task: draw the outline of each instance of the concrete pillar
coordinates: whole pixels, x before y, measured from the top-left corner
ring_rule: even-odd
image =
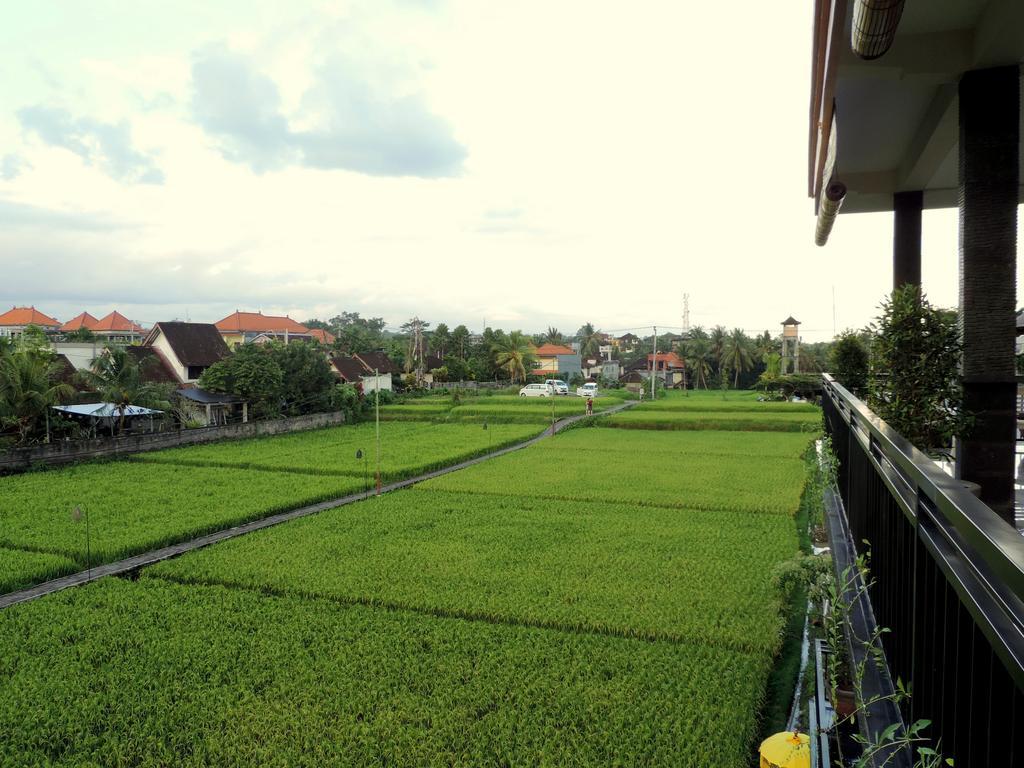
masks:
[[[957,467],[960,478],[980,484],[982,500],[1013,524],[1016,383],[1015,374],[1016,242],[1019,177],[1019,144],[1020,94],[1018,65],[966,72],[959,85],[959,212],[960,216],[959,285],[960,320],[964,347],[962,368],[966,410],[974,416],[974,425],[958,446]]]
[[[893,273],[893,290],[907,284],[921,285],[921,236],[923,201],[923,192],[918,191],[896,193],[893,200],[894,206]]]

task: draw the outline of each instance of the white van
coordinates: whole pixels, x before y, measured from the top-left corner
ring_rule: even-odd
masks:
[[[556,395],[568,395],[569,392],[568,385],[564,380],[547,379],[544,384]]]

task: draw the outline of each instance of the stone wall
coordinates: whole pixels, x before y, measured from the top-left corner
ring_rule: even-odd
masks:
[[[161,449],[171,447],[300,431],[342,424],[345,420],[343,412],[321,413],[264,421],[253,421],[222,426],[178,430],[148,434],[58,442],[16,449],[0,453],[0,472],[19,472],[38,464],[55,465]]]

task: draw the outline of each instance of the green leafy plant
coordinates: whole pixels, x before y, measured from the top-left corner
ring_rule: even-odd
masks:
[[[868,352],[859,335],[850,330],[846,330],[838,337],[832,347],[830,355],[830,367],[835,378],[849,390],[858,395],[864,392],[867,386],[869,362]]]
[[[869,403],[878,415],[921,450],[942,452],[950,446],[952,438],[963,433],[970,421],[963,410],[963,399],[958,370],[962,346],[954,315],[933,307],[916,286],[908,285],[894,291],[881,305],[882,313],[872,327],[874,335],[870,353]]]

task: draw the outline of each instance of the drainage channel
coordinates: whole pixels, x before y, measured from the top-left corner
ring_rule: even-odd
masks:
[[[98,566],[0,596],[0,609],[26,602],[72,587],[78,586],[109,576],[127,574],[147,566],[223,541],[297,519],[371,498],[377,495],[374,490],[349,495],[279,513],[171,545]],[[409,487],[417,483],[469,467],[528,447],[586,419],[596,418],[618,412],[636,405],[638,401],[630,401],[590,416],[582,415],[559,420],[550,428],[530,439],[453,465],[385,485],[381,489],[382,494]]]

